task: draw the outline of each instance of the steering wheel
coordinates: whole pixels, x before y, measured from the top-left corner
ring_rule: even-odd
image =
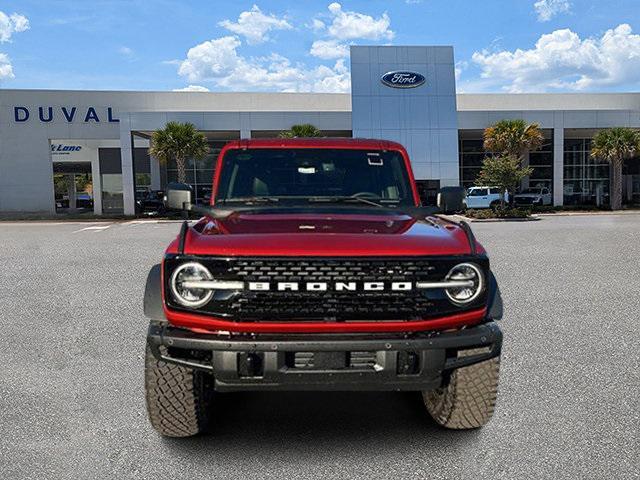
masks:
[[[379,198],[381,197],[377,194],[372,192],[362,191],[364,192],[358,192],[351,195],[352,198],[369,197]]]

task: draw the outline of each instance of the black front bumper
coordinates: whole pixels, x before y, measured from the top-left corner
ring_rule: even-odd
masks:
[[[307,334],[285,335],[227,335],[197,334],[184,329],[172,327],[166,323],[151,321],[147,341],[155,357],[160,360],[208,372],[214,375],[216,391],[262,390],[427,390],[438,388],[452,370],[501,355],[502,333],[495,321],[451,332],[435,332],[405,335],[384,334],[368,335],[311,335]]]

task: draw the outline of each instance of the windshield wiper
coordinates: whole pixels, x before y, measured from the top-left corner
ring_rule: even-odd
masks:
[[[243,197],[231,198],[222,200],[222,203],[226,204],[227,203],[234,203],[236,202],[248,204],[273,203],[277,203],[280,199],[279,197],[261,196],[252,196],[250,197]]]
[[[339,203],[358,202],[381,208],[386,208],[386,206],[372,200],[363,197],[357,196],[319,196],[315,197],[308,197],[307,200],[313,203],[317,202],[318,203],[324,202],[325,203]],[[383,200],[377,198],[375,200]]]

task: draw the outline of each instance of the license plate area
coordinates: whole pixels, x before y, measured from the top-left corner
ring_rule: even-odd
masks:
[[[326,371],[324,370],[374,369],[377,362],[377,352],[340,352],[329,351],[325,352],[287,352],[285,362],[288,369],[309,371],[318,370]]]

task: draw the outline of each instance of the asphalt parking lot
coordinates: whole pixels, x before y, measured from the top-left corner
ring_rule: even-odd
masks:
[[[160,259],[164,246],[178,232],[178,223],[106,223],[94,224],[0,223],[0,314],[4,344],[0,350],[0,470],[2,478],[395,478],[637,478],[640,430],[640,215],[602,215],[592,216],[547,217],[537,222],[473,224],[474,231],[488,250],[503,293],[506,315],[502,323],[505,339],[498,406],[491,424],[478,431],[445,431],[434,424],[423,409],[418,393],[248,393],[219,395],[212,435],[184,440],[160,438],[147,423],[143,387],[143,352],[147,323],[142,313],[142,297],[147,270]]]

